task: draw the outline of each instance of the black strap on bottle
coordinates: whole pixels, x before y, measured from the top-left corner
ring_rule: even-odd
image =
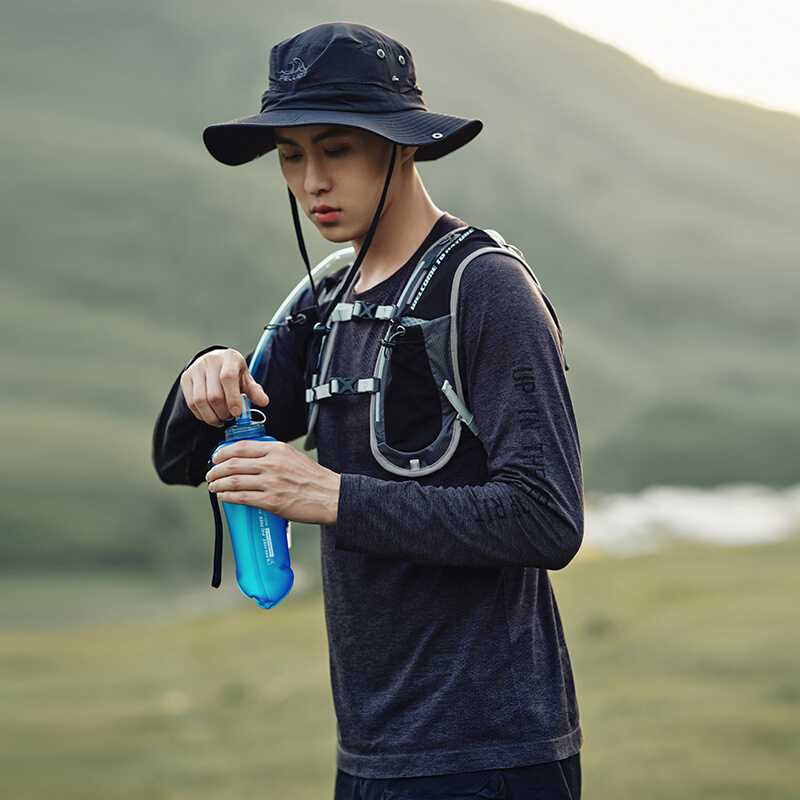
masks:
[[[215,536],[213,562],[212,587],[217,589],[221,585],[222,569],[223,543],[223,530],[222,519],[217,496],[209,490],[209,496],[213,512],[215,527]]]

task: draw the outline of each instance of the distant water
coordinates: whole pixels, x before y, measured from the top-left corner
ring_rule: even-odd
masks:
[[[599,550],[613,556],[623,557],[658,551],[676,540],[691,540],[728,546],[758,544],[781,540],[800,533],[800,485],[782,490],[751,484],[738,484],[709,489],[655,486],[637,494],[590,495],[587,500],[584,544],[588,552]]]

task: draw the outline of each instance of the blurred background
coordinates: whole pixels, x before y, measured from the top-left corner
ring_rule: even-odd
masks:
[[[381,28],[410,46],[430,108],[485,120],[485,130],[469,147],[419,169],[437,205],[474,224],[499,230],[525,253],[560,315],[584,454],[588,512],[585,546],[573,565],[553,576],[575,665],[587,743],[583,755],[586,798],[796,798],[800,647],[798,634],[800,346],[800,116],[679,85],[620,49],[536,12],[495,0],[405,0],[403,4],[184,0],[4,0],[0,13],[0,237],[0,345],[3,460],[0,469],[0,761],[7,798],[109,798],[330,797],[335,743],[314,529],[296,525],[293,550],[298,586],[278,610],[261,612],[238,594],[229,553],[222,590],[209,589],[213,526],[204,489],[160,486],[149,460],[151,428],[172,381],[195,351],[215,342],[247,351],[302,270],[280,171],[273,157],[233,170],[210,159],[199,136],[205,125],[258,111],[270,45],[318,22],[348,18]],[[330,252],[309,230],[312,261]]]

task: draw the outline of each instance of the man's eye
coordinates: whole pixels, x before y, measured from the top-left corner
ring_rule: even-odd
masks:
[[[301,158],[300,154],[293,154],[281,153],[281,159],[286,162],[290,162],[299,160]]]
[[[330,157],[339,157],[345,154],[349,150],[349,146],[343,146],[338,148],[325,150],[326,155]]]

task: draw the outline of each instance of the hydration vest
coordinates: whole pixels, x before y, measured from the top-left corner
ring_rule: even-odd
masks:
[[[285,299],[267,326],[248,364],[252,373],[256,373],[274,330],[285,326],[292,332],[294,346],[308,363],[306,399],[310,407],[306,449],[313,449],[318,404],[335,395],[370,394],[370,439],[372,452],[378,463],[390,473],[407,477],[431,474],[446,465],[455,452],[464,428],[480,439],[480,432],[473,416],[463,401],[463,387],[459,368],[457,319],[459,287],[463,273],[472,260],[486,253],[501,253],[518,260],[540,287],[538,280],[520,252],[493,231],[463,226],[444,235],[422,257],[393,305],[337,302],[350,291],[357,276],[349,277],[347,268],[323,279],[320,288],[320,300],[325,304],[324,321],[318,320],[316,308],[304,308],[287,315],[288,310],[309,284],[304,280]],[[340,377],[328,375],[337,327],[354,319],[367,320],[386,327],[372,377]],[[209,492],[215,521],[214,569],[211,586],[220,586],[222,555],[222,520],[216,495]],[[353,254],[350,247],[329,256],[315,268],[314,275],[323,276],[341,260]],[[555,310],[543,297],[561,338],[561,330]],[[425,410],[409,420],[408,405]]]
[[[431,474],[447,464],[455,452],[464,428],[481,437],[473,415],[463,401],[463,387],[459,368],[457,318],[459,287],[465,269],[476,258],[487,253],[502,253],[520,262],[539,286],[538,280],[519,250],[507,244],[497,232],[463,226],[443,236],[425,252],[393,305],[378,305],[362,302],[336,302],[348,295],[356,276],[346,286],[347,274],[327,286],[323,299],[332,307],[316,330],[321,334],[310,348],[308,383],[305,396],[310,409],[306,449],[312,449],[319,404],[337,395],[370,394],[370,448],[378,464],[390,473],[407,477]],[[337,376],[329,373],[338,327],[356,319],[385,327],[373,374],[365,376]],[[561,336],[555,311],[547,304]]]

